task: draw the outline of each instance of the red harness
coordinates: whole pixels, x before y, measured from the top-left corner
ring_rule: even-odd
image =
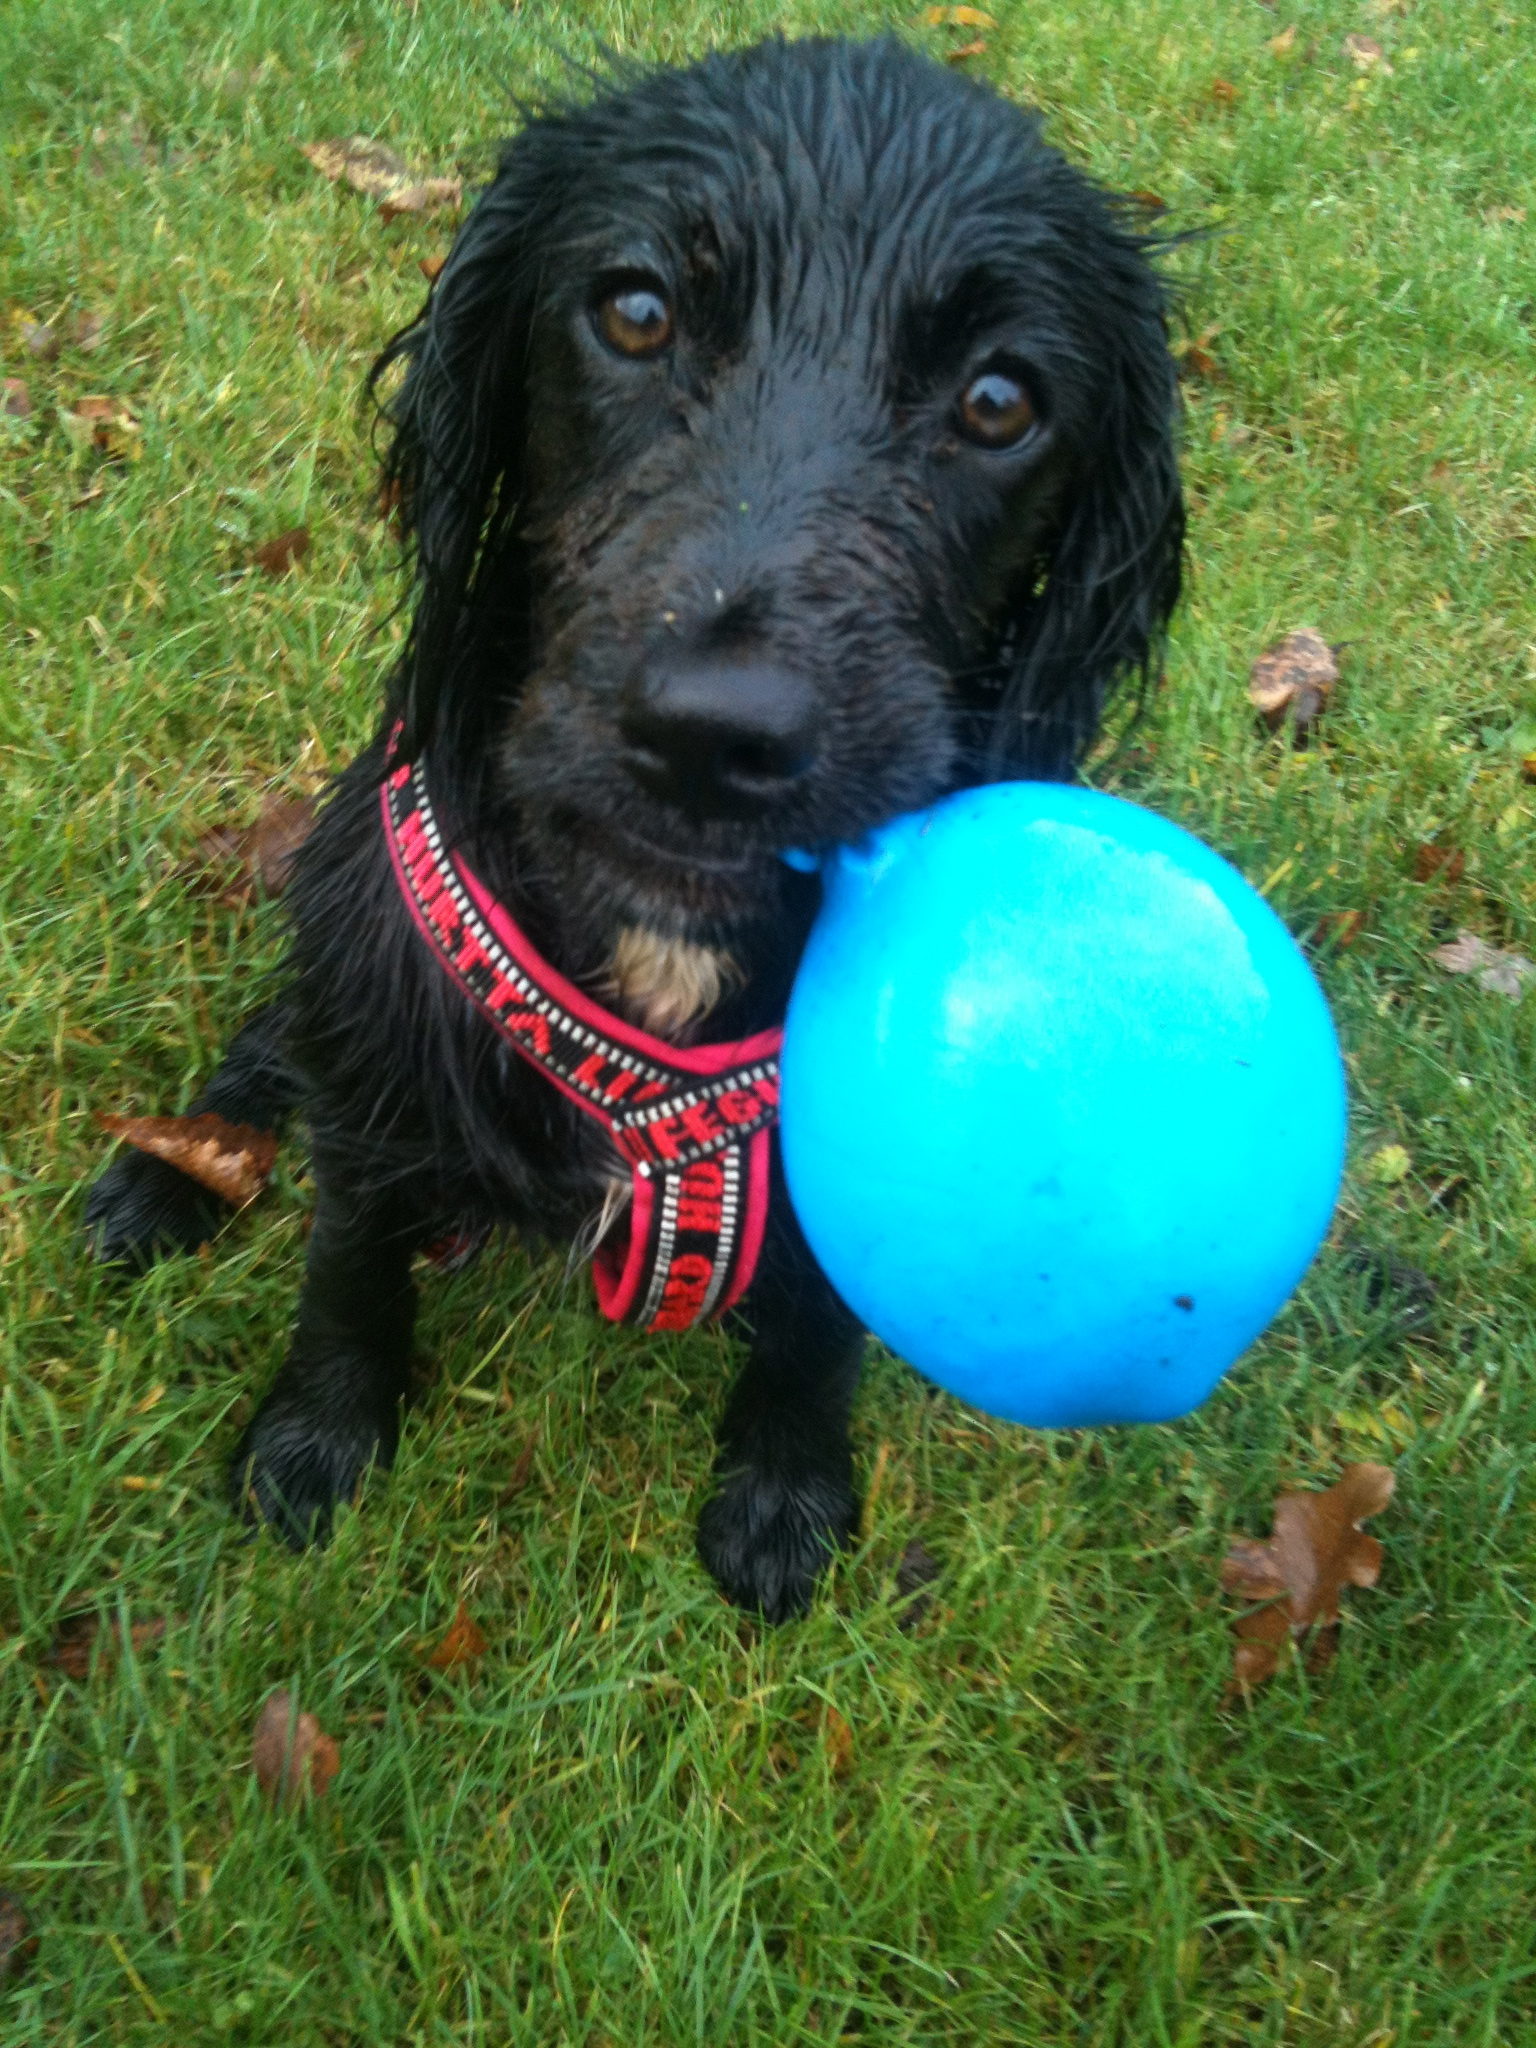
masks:
[[[642,1032],[601,1008],[540,957],[508,912],[443,840],[429,800],[423,761],[390,767],[380,791],[383,824],[399,886],[419,931],[446,972],[513,1048],[606,1129],[633,1176],[626,1241],[603,1240],[593,1257],[594,1283],[603,1314],[655,1330],[682,1330],[729,1309],[749,1284],[761,1249],[768,1205],[770,1129],[777,1117],[779,1029],[733,1042],[680,1049]]]

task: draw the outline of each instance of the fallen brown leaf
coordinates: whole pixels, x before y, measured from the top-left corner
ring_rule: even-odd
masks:
[[[107,1663],[120,1655],[123,1639],[121,1625],[116,1619],[106,1620],[97,1612],[68,1616],[60,1625],[47,1654],[46,1663],[71,1679],[82,1680],[89,1676],[94,1656]],[[162,1616],[148,1621],[132,1624],[127,1636],[133,1650],[136,1654],[164,1636],[168,1624]]]
[[[423,176],[412,173],[399,153],[365,136],[351,136],[302,145],[301,152],[327,179],[342,183],[376,201],[386,221],[402,215],[422,215],[458,206],[462,199],[462,180],[455,177]]]
[[[274,1133],[245,1124],[230,1124],[210,1111],[191,1116],[131,1117],[103,1114],[97,1119],[103,1128],[137,1149],[166,1161],[234,1206],[244,1206],[261,1194],[275,1163],[277,1141]]]
[[[1473,933],[1462,930],[1454,941],[1434,949],[1432,959],[1449,974],[1473,974],[1481,987],[1514,1000],[1519,1000],[1528,981],[1536,977],[1536,964],[1522,954],[1493,947]]]
[[[1378,1582],[1383,1554],[1379,1540],[1361,1531],[1363,1521],[1381,1512],[1392,1497],[1396,1478],[1389,1467],[1363,1462],[1346,1467],[1336,1485],[1323,1491],[1281,1494],[1274,1504],[1273,1533],[1268,1539],[1237,1538],[1231,1543],[1221,1569],[1222,1588],[1251,1609],[1232,1624],[1237,1638],[1231,1691],[1243,1693],[1274,1675],[1286,1650],[1294,1646],[1302,1651],[1307,1669],[1318,1670],[1336,1654],[1340,1595],[1346,1586],[1371,1587]]]
[[[898,1620],[899,1628],[909,1631],[916,1628],[932,1609],[934,1597],[929,1589],[940,1575],[941,1566],[920,1540],[914,1539],[906,1546],[896,1571],[896,1596],[904,1605]]]
[[[507,1482],[497,1506],[507,1506],[527,1485],[532,1471],[539,1440],[537,1433],[524,1445],[508,1475]]]
[[[201,834],[196,843],[200,876],[217,882],[219,899],[235,908],[258,896],[280,896],[290,877],[294,858],[313,827],[316,805],[308,798],[287,799],[271,793],[264,798],[254,826],[217,825]]]
[[[845,1776],[854,1761],[854,1739],[850,1725],[842,1714],[830,1705],[825,1705],[821,1716],[820,1737],[831,1775],[837,1777]]]
[[[381,198],[410,182],[405,160],[385,145],[364,136],[355,135],[299,145],[301,152],[322,175],[333,182],[342,182],[367,196]]]
[[[1199,378],[1213,381],[1219,374],[1219,363],[1210,346],[1221,330],[1213,327],[1205,329],[1199,337],[1183,338],[1172,346],[1181,379]]]
[[[1413,857],[1413,875],[1415,880],[1422,883],[1438,877],[1447,882],[1453,883],[1461,879],[1465,870],[1465,854],[1463,849],[1452,845],[1434,842],[1423,842],[1415,847]]]
[[[114,127],[95,125],[91,131],[91,150],[80,153],[79,159],[89,174],[95,176],[120,176],[123,169],[146,165],[157,153],[147,132],[137,120],[125,114]],[[167,154],[161,161],[171,160]]]
[[[289,1691],[273,1691],[263,1706],[253,1737],[251,1764],[264,1795],[276,1806],[292,1806],[305,1797],[324,1795],[340,1767],[337,1742],[325,1734],[313,1713],[295,1711],[295,1703]]]
[[[1330,693],[1339,676],[1337,652],[1314,628],[1304,628],[1294,631],[1260,655],[1250,671],[1248,689],[1251,702],[1272,732],[1289,722],[1297,745],[1304,745],[1311,727],[1326,709]]]
[[[1510,204],[1494,205],[1484,210],[1483,217],[1488,224],[1493,225],[1506,223],[1523,224],[1527,218],[1527,208]]]
[[[1138,189],[1126,194],[1127,198],[1151,212],[1161,213],[1169,210],[1168,203],[1161,195],[1152,190]]]
[[[434,283],[445,267],[446,259],[443,255],[430,255],[419,259],[418,267],[430,285]]]
[[[51,363],[57,359],[63,347],[63,336],[56,327],[47,323],[36,323],[24,320],[20,324],[20,333],[23,344],[29,354],[39,361]]]
[[[966,5],[943,6],[936,5],[924,9],[924,20],[928,26],[950,26],[986,29],[994,29],[997,25],[996,20],[983,10]]]
[[[944,53],[946,61],[952,63],[962,62],[985,53],[987,46],[985,39],[979,37],[964,44],[951,48]]]
[[[5,378],[0,389],[3,393],[0,403],[0,413],[6,417],[25,420],[31,416],[33,408],[29,390],[24,380],[17,378]]]
[[[1382,45],[1375,39],[1353,31],[1343,38],[1342,49],[1361,73],[1377,71],[1385,75],[1391,75],[1394,68],[1387,59]]]
[[[386,223],[404,215],[419,216],[457,207],[462,201],[462,179],[438,177],[398,186],[379,201],[379,213]]]
[[[91,311],[79,314],[73,324],[70,336],[72,345],[83,352],[92,352],[102,344],[105,332],[104,316],[98,312]]]
[[[251,563],[273,578],[287,573],[308,554],[311,543],[307,528],[297,527],[283,532],[252,550]]]
[[[0,1988],[20,1979],[36,1956],[39,1939],[33,1927],[30,1910],[19,1894],[7,1888],[0,1888]]]
[[[1327,943],[1337,950],[1341,950],[1353,944],[1363,928],[1364,914],[1360,909],[1326,912],[1318,921],[1314,934],[1314,943]]]
[[[1536,753],[1527,753],[1521,757],[1521,780],[1528,784],[1536,783]]]
[[[453,1619],[444,1635],[425,1660],[431,1668],[444,1671],[457,1669],[482,1657],[488,1648],[486,1637],[460,1600]]]
[[[139,441],[140,423],[126,402],[113,396],[93,394],[81,397],[72,405],[61,410],[60,417],[71,440],[79,448],[88,449],[116,458],[136,458],[142,451]]]
[[[1288,54],[1294,46],[1298,35],[1298,27],[1294,23],[1269,40],[1267,46],[1272,55],[1280,56]]]
[[[1234,84],[1224,78],[1218,77],[1212,83],[1209,89],[1209,96],[1217,105],[1231,105],[1240,97],[1239,90]]]

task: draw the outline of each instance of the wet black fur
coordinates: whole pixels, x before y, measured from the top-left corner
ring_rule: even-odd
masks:
[[[747,978],[702,1029],[720,1039],[776,1021],[815,901],[815,884],[774,857],[781,847],[842,840],[962,783],[999,775],[1068,776],[1117,679],[1146,671],[1178,589],[1182,524],[1163,289],[1130,214],[1041,141],[1036,118],[897,44],[805,40],[712,56],[689,68],[622,75],[528,123],[464,226],[424,313],[382,359],[395,435],[388,462],[415,551],[414,620],[376,743],[340,777],[297,866],[291,993],[243,1031],[199,1105],[267,1124],[299,1105],[312,1133],[318,1204],[293,1347],[233,1461],[237,1496],[302,1541],[394,1451],[411,1355],[414,1250],[439,1228],[468,1218],[568,1237],[593,1213],[606,1164],[598,1130],[502,1045],[429,959],[397,898],[376,816],[383,732],[399,716],[465,853],[565,972],[593,977],[628,924],[730,949]],[[747,1309],[751,1348],[721,1425],[717,1487],[699,1526],[702,1558],[732,1598],[775,1617],[797,1610],[857,1515],[847,1425],[863,1336],[818,1269],[780,1193]],[[695,819],[649,795],[631,774],[617,720],[636,666],[679,654],[712,662],[767,660],[813,685],[820,724],[815,762],[779,805],[746,819]],[[102,1255],[135,1263],[206,1236],[216,1205],[167,1167],[124,1155],[93,1191],[89,1221]],[[974,447],[956,430],[957,399],[969,380],[1002,358],[1025,369],[1042,425],[1013,451]],[[655,362],[617,357],[597,337],[591,311],[606,290],[636,273],[661,279],[676,306],[676,343]]]

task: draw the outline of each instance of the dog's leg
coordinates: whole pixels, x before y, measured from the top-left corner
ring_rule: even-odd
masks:
[[[232,1212],[230,1205],[165,1161],[126,1147],[92,1186],[86,1202],[85,1232],[97,1260],[142,1271],[167,1251],[192,1251],[213,1236]],[[253,1014],[235,1035],[214,1075],[183,1113],[189,1116],[212,1111],[231,1124],[243,1123],[278,1130],[298,1103],[298,1083],[283,1054],[286,1006],[277,1002]]]
[[[271,1521],[294,1548],[327,1539],[335,1503],[352,1498],[369,1467],[388,1468],[397,1446],[400,1408],[408,1386],[415,1301],[410,1261],[422,1235],[420,1221],[401,1200],[370,1195],[343,1169],[316,1159],[317,1204],[296,1328],[287,1358],[236,1450],[229,1473],[233,1501],[246,1518]]]
[[[778,1183],[759,1271],[743,1308],[753,1336],[747,1362],[730,1395],[718,1433],[717,1490],[704,1508],[697,1535],[700,1557],[725,1592],[738,1604],[775,1622],[806,1610],[819,1572],[856,1531],[860,1505],[853,1485],[849,1414],[862,1360],[864,1332],[815,1263]]]

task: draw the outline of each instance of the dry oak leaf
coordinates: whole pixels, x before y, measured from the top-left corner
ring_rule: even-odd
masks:
[[[308,554],[311,543],[307,528],[297,527],[283,532],[253,549],[250,562],[269,576],[274,578],[287,573]]]
[[[1343,39],[1342,50],[1362,73],[1378,71],[1384,75],[1391,75],[1394,68],[1387,59],[1382,45],[1374,39],[1359,33],[1349,33]]]
[[[381,217],[387,222],[404,215],[423,215],[457,207],[462,201],[462,180],[450,177],[437,177],[404,184],[381,199],[379,209]]]
[[[1248,689],[1249,699],[1272,732],[1289,720],[1299,743],[1322,714],[1339,673],[1336,649],[1314,629],[1307,627],[1293,631],[1261,654],[1250,670]]]
[[[287,885],[296,854],[309,835],[316,815],[312,799],[266,796],[253,826],[218,825],[202,833],[195,844],[201,868],[222,881],[218,892],[220,900],[237,908],[260,894],[277,897]]]
[[[339,1769],[339,1751],[336,1742],[322,1730],[314,1714],[296,1711],[296,1703],[286,1689],[273,1692],[264,1704],[253,1736],[251,1764],[262,1790],[272,1805],[291,1806],[306,1796],[324,1795]]]
[[[277,1141],[274,1133],[246,1124],[231,1124],[210,1111],[191,1116],[133,1117],[102,1114],[97,1118],[103,1128],[137,1149],[164,1160],[235,1207],[243,1206],[255,1199],[263,1190],[275,1164]]]
[[[924,13],[924,22],[930,26],[949,26],[979,29],[994,29],[997,25],[995,18],[982,10],[971,6],[956,5],[952,6],[929,6]]]
[[[1314,943],[1327,943],[1337,950],[1341,950],[1353,944],[1360,934],[1364,923],[1364,913],[1356,908],[1326,913],[1319,919],[1314,935]]]
[[[91,448],[111,457],[135,459],[143,452],[139,441],[140,423],[130,407],[122,400],[108,395],[92,394],[80,398],[72,406],[61,409],[60,418],[71,441],[79,448]]]
[[[508,1506],[528,1484],[533,1469],[539,1438],[537,1431],[529,1439],[515,1461],[508,1475],[507,1482],[497,1503],[498,1507]]]
[[[1207,380],[1215,379],[1219,373],[1219,364],[1210,346],[1221,332],[1220,327],[1208,327],[1197,337],[1184,338],[1174,344],[1172,351],[1177,361],[1179,374],[1182,379],[1199,378]]]
[[[488,1647],[487,1639],[460,1600],[452,1621],[442,1638],[425,1660],[431,1668],[444,1671],[456,1669],[482,1658]]]
[[[820,1740],[832,1777],[843,1777],[852,1765],[854,1758],[854,1739],[852,1730],[846,1718],[835,1708],[829,1704],[824,1706],[820,1726]]]
[[[1267,1540],[1236,1538],[1229,1548],[1220,1572],[1224,1591],[1254,1608],[1236,1620],[1233,1688],[1242,1692],[1274,1675],[1288,1646],[1305,1645],[1308,1669],[1317,1670],[1336,1653],[1340,1595],[1345,1586],[1373,1587],[1379,1578],[1383,1553],[1380,1541],[1362,1532],[1360,1523],[1385,1509],[1396,1484],[1392,1470],[1377,1463],[1348,1465],[1335,1486],[1319,1492],[1281,1494],[1275,1502],[1273,1532]]]
[[[1473,974],[1481,987],[1515,1000],[1520,998],[1528,981],[1536,977],[1536,965],[1524,955],[1492,946],[1473,933],[1462,930],[1454,941],[1434,949],[1432,957],[1445,971],[1455,974]]]
[[[1436,842],[1423,842],[1416,846],[1413,857],[1413,878],[1419,882],[1426,882],[1438,877],[1445,881],[1454,883],[1462,878],[1465,870],[1465,852],[1460,847]]]
[[[920,1540],[915,1538],[907,1544],[898,1565],[896,1575],[896,1597],[903,1604],[897,1626],[906,1631],[913,1630],[925,1619],[933,1606],[934,1596],[929,1589],[941,1574],[941,1566]]]
[[[27,1905],[17,1893],[7,1888],[0,1888],[0,1987],[19,1979],[35,1958],[39,1943]]]
[[[978,37],[962,45],[955,46],[944,53],[946,62],[955,63],[962,62],[985,53],[987,46],[985,39]]]
[[[367,196],[382,199],[411,182],[404,159],[385,145],[363,136],[355,135],[299,145],[301,152],[322,175],[333,182],[342,182]]]
[[[89,1612],[68,1617],[61,1622],[48,1651],[46,1663],[71,1679],[82,1680],[89,1676],[94,1656],[99,1655],[104,1662],[113,1659],[121,1652],[123,1638],[122,1625],[114,1618],[107,1622],[99,1613]],[[167,1621],[160,1617],[148,1621],[129,1625],[128,1639],[134,1652],[138,1653],[165,1635]]]
[[[24,380],[17,378],[5,378],[0,386],[0,415],[9,418],[24,420],[31,416],[33,408],[29,390]]]
[[[39,323],[23,320],[20,324],[21,339],[28,353],[39,361],[52,362],[58,358],[63,346],[63,336],[54,325],[46,323]]]

